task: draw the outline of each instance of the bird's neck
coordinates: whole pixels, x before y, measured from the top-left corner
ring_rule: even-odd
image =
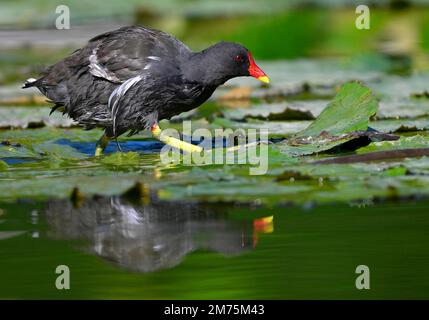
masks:
[[[217,59],[215,52],[210,47],[200,52],[196,52],[191,54],[182,64],[182,73],[186,81],[199,83],[205,86],[211,86],[216,87],[220,85],[229,80],[229,77],[224,74],[222,69],[219,63],[216,63]]]

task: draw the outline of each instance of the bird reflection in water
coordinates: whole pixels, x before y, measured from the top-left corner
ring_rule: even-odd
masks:
[[[273,224],[272,217],[267,217],[251,220],[228,219],[227,208],[220,206],[210,206],[186,202],[170,202],[153,199],[147,203],[136,204],[123,197],[96,197],[80,201],[78,205],[71,202],[57,200],[49,202],[47,210],[47,220],[50,226],[48,236],[57,239],[74,239],[85,240],[83,249],[130,270],[142,272],[149,272],[173,267],[179,264],[186,255],[197,250],[206,250],[220,253],[226,256],[238,255],[255,247],[260,233],[269,233],[273,231]]]

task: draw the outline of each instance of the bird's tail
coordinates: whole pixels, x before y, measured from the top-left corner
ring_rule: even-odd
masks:
[[[32,87],[36,85],[36,82],[39,80],[32,78],[30,78],[26,80],[22,87],[23,89],[26,88]]]

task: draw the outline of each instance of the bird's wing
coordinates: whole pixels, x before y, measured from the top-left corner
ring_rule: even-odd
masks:
[[[90,40],[89,45],[93,48],[89,58],[89,64],[90,72],[93,76],[104,78],[112,82],[120,83],[137,76],[144,70],[155,67],[153,65],[162,65],[165,63],[171,63],[190,53],[190,49],[174,37],[163,32],[142,27],[127,27],[102,34]]]

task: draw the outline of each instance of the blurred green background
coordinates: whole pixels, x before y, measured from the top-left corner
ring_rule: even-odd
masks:
[[[429,66],[427,53],[429,48],[429,1],[386,0],[365,2],[371,7],[370,30],[358,30],[355,26],[355,8],[362,1],[314,0],[310,1],[274,0],[263,1],[247,0],[129,0],[119,1],[101,0],[89,1],[39,0],[27,1],[3,0],[0,4],[0,84],[23,80],[30,71],[36,71],[46,65],[56,61],[75,48],[83,45],[93,35],[125,25],[142,24],[170,32],[195,50],[200,50],[220,40],[226,40],[240,42],[250,49],[255,57],[268,60],[313,57],[353,58],[352,63],[368,64],[377,69],[387,67],[399,72],[406,72],[411,69],[426,70]],[[55,30],[56,6],[66,4],[70,9],[71,31]],[[30,64],[37,70],[28,70]]]

